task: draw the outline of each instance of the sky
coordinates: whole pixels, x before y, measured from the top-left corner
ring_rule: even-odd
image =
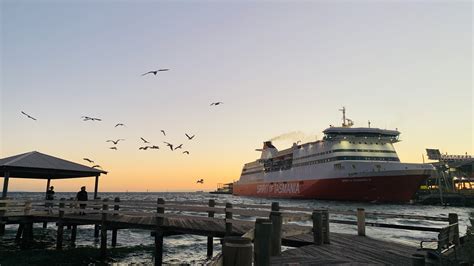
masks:
[[[82,158],[90,158],[110,173],[101,178],[100,191],[181,191],[214,190],[218,184],[238,180],[243,164],[258,158],[262,142],[289,132],[296,132],[307,141],[321,139],[324,128],[341,123],[341,106],[347,107],[347,116],[363,128],[371,120],[371,127],[401,130],[401,142],[394,145],[402,162],[421,162],[426,148],[437,148],[450,154],[473,154],[473,121],[472,46],[473,4],[469,1],[144,1],[16,1],[1,0],[1,23],[0,158],[36,150],[53,156],[88,165]],[[93,177],[70,180],[53,181],[56,191],[76,191],[84,184],[92,191]],[[44,191],[46,184],[44,180],[10,179],[10,190]],[[159,150],[140,151],[140,136],[159,146]],[[163,141],[181,145],[190,155],[168,150]],[[125,138],[114,151],[106,140]],[[294,139],[274,142],[279,149],[287,148]],[[160,68],[171,69],[154,76],[140,74]],[[81,121],[81,116],[100,117],[102,122]],[[26,118],[20,111],[33,115],[37,121]],[[197,136],[192,141],[187,140],[185,133]],[[215,101],[223,101],[221,106],[209,106]],[[126,127],[113,127],[117,123],[125,123]],[[204,184],[195,183],[203,177]]]

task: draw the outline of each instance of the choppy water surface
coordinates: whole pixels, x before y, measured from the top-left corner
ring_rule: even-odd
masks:
[[[170,201],[188,200],[195,201],[201,201],[207,205],[208,199],[214,199],[218,202],[226,202],[246,204],[269,204],[273,201],[278,201],[281,206],[293,206],[311,208],[318,208],[325,207],[335,210],[355,210],[363,207],[368,212],[376,212],[419,215],[443,217],[447,217],[448,213],[457,213],[459,217],[461,235],[465,233],[466,227],[469,222],[469,213],[473,209],[462,207],[424,206],[420,205],[384,204],[375,204],[356,202],[344,202],[332,201],[267,199],[244,197],[237,197],[230,195],[214,195],[206,193],[100,193],[99,197],[112,199],[119,196],[122,201],[133,200],[146,200],[155,201],[160,197]],[[152,263],[154,239],[150,236],[150,232],[136,229],[124,229],[118,231],[118,245],[119,249],[111,254],[112,261],[123,263]],[[206,237],[191,235],[180,235],[176,236],[165,237],[164,242],[165,250],[163,261],[173,263],[200,263],[206,261]],[[418,245],[420,240],[428,238],[436,237],[436,233],[381,228],[367,227],[366,234],[374,238],[396,241],[412,245]],[[35,226],[35,247],[54,249],[55,245],[56,226],[50,223],[47,230],[40,229],[40,225]],[[78,226],[76,245],[83,248],[88,247],[99,248],[99,242],[93,238],[93,226]],[[444,222],[378,218],[376,222],[382,222],[412,225],[440,227],[446,224]],[[18,250],[13,240],[18,226],[8,224],[5,237],[0,238],[0,249]],[[356,234],[356,227],[351,225],[331,224],[331,231],[345,233]],[[44,198],[44,193],[18,193],[9,193],[9,197],[27,199],[40,199]],[[74,197],[76,193],[63,193],[57,192],[56,198],[67,198]],[[219,239],[215,238],[214,245],[215,254],[221,250]],[[331,218],[354,220],[356,218],[339,215],[332,215]],[[69,231],[65,230],[65,248],[68,248]],[[366,221],[374,221],[372,218]]]

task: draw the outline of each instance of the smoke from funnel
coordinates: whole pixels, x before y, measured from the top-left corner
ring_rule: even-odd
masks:
[[[300,131],[295,131],[291,132],[285,133],[275,137],[271,138],[271,141],[291,141],[295,142],[299,141],[304,142],[312,141],[316,140],[316,136],[314,135],[308,135]]]

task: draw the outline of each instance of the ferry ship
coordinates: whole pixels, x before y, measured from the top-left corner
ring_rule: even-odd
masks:
[[[342,108],[343,122],[341,127],[331,126],[323,131],[324,135],[322,140],[302,144],[294,143],[292,147],[280,151],[269,141],[264,142],[260,159],[244,165],[240,178],[233,186],[233,195],[264,197],[313,199],[359,201],[388,202],[407,202],[411,200],[421,185],[434,171],[434,167],[430,164],[408,163],[401,163],[393,144],[399,141],[400,131],[375,128],[367,127],[353,127],[354,122],[346,117],[345,108]]]

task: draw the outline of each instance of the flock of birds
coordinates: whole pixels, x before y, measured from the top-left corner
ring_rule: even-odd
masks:
[[[175,151],[179,149],[183,149],[183,144],[175,145],[169,142],[163,141],[166,146],[170,148],[171,151]],[[165,72],[171,70],[167,68],[160,69],[149,71],[140,76],[145,76],[149,74],[152,74],[156,76],[159,72]],[[108,148],[114,150],[118,150],[117,146],[121,141],[125,141],[125,139],[118,139],[116,140],[108,140],[105,142],[110,142],[114,145]],[[160,149],[160,147],[156,145],[144,145],[146,146],[141,146],[137,149],[145,151],[149,149],[152,150],[156,149]],[[80,118],[84,121],[97,121],[99,122],[103,119],[94,117],[87,116],[83,116]],[[93,164],[92,168],[103,168],[97,164],[92,160],[88,158],[83,158],[83,160]],[[20,113],[32,120],[37,121],[37,119],[23,111]],[[191,135],[185,132],[185,135],[189,141],[194,139],[195,135]],[[217,102],[212,102],[209,106],[218,106],[224,103],[219,101]],[[122,123],[117,123],[114,128],[121,127],[126,127],[126,125]],[[140,137],[141,141],[143,141],[143,144],[152,144],[144,138]],[[203,184],[205,179],[198,179],[197,183]],[[187,150],[181,152],[188,155],[191,153]],[[163,135],[166,136],[165,130],[160,130]]]

